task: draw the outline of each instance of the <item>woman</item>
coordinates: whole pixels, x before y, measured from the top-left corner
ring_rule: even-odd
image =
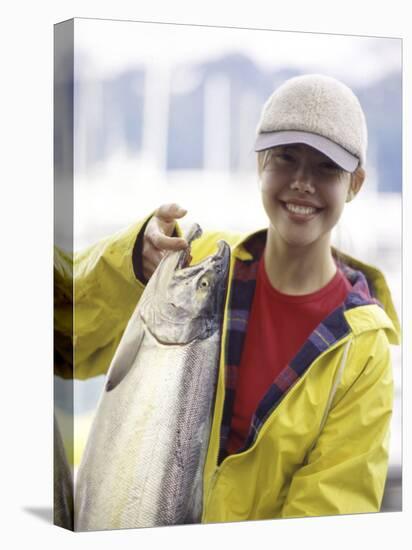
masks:
[[[263,108],[256,139],[262,200],[269,221],[267,230],[241,236],[222,233],[204,234],[191,248],[194,263],[213,252],[217,241],[223,238],[233,246],[230,286],[225,312],[223,350],[212,427],[204,474],[204,497],[202,522],[229,521],[379,511],[387,473],[389,428],[393,396],[389,343],[399,342],[399,324],[385,279],[379,270],[341,253],[331,247],[331,234],[347,202],[354,200],[364,181],[367,137],[365,118],[357,98],[349,88],[334,79],[320,75],[307,75],[289,80],[273,93]],[[187,212],[174,204],[164,205],[145,221],[75,256],[75,321],[76,377],[85,378],[106,372],[128,319],[145,285],[165,252],[187,247],[175,222]]]

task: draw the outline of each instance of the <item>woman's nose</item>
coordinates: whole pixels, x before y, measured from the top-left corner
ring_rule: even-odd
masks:
[[[313,182],[313,175],[307,170],[301,169],[296,172],[294,179],[290,186],[292,190],[294,190],[305,193],[309,193],[313,194],[315,192],[315,188]]]

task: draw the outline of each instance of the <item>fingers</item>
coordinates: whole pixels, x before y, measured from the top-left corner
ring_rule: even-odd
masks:
[[[161,261],[165,254],[165,252],[156,248],[152,246],[151,246],[149,242],[146,242],[143,247],[143,254],[147,259],[149,263],[152,263],[156,265]]]
[[[174,223],[176,218],[182,218],[187,212],[187,210],[183,208],[179,205],[175,203],[168,203],[170,204],[161,205],[155,212],[154,216],[164,222],[169,223]]]
[[[148,280],[151,276],[160,262],[166,252],[159,250],[153,246],[149,240],[144,240],[142,253],[143,259],[143,273],[144,277]]]
[[[144,263],[143,272],[143,274],[146,280],[149,280],[150,278],[153,274],[157,267],[158,263],[146,259]]]
[[[188,211],[175,203],[170,203],[159,207],[147,225],[144,236],[142,254],[143,258],[143,274],[148,280],[167,251],[174,251],[183,250],[188,247],[187,241],[183,238],[171,236],[175,228],[176,220],[183,217]]]
[[[156,248],[160,250],[181,250],[187,248],[188,244],[185,239],[178,237],[171,237],[174,231],[176,219],[182,218],[188,211],[175,203],[171,203],[160,206],[156,211],[152,219],[148,224],[145,235]]]
[[[160,250],[182,250],[188,247],[188,243],[185,239],[178,237],[169,237],[164,234],[158,229],[154,227],[146,233],[146,237],[152,244],[156,248]]]

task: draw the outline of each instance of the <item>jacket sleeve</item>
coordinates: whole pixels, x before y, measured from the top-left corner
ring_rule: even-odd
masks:
[[[315,445],[308,455],[306,463],[294,473],[282,511],[281,517],[320,516],[324,515],[375,512],[380,510],[387,473],[388,461],[389,430],[393,403],[393,385],[389,344],[385,331],[381,330],[374,334],[368,334],[365,339],[353,344],[368,350],[365,361],[345,391],[336,393],[336,399]],[[356,362],[356,351],[352,356],[352,360]]]
[[[144,289],[144,281],[139,280],[138,249],[141,244],[144,229],[151,216],[99,242],[83,251],[70,254],[56,247],[54,253],[54,352],[55,374],[65,378],[85,379],[106,373],[126,325]]]

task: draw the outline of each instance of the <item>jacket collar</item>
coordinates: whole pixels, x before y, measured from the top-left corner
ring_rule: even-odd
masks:
[[[388,285],[382,272],[375,267],[360,261],[332,247],[333,254],[339,266],[352,285],[352,290],[348,295],[344,305],[346,320],[355,335],[369,330],[384,329],[391,344],[400,344],[400,325]],[[233,246],[233,256],[242,261],[255,261],[258,254],[259,256],[266,239],[267,229],[262,229],[242,236]]]

